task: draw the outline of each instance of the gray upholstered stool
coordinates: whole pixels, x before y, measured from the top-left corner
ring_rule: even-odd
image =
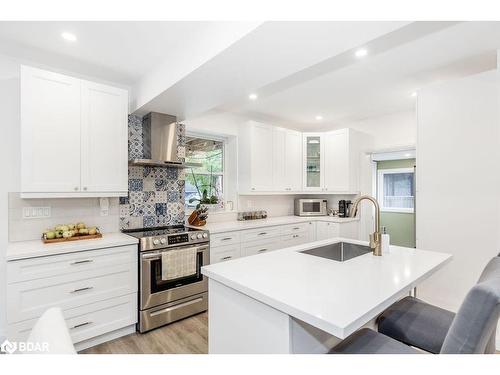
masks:
[[[373,353],[400,354],[419,353],[407,345],[411,345],[433,353],[451,353],[455,354],[478,353],[493,353],[495,349],[494,342],[500,310],[500,257],[495,257],[488,264],[484,270],[477,284],[470,290],[456,315],[451,312],[431,305],[412,297],[406,297],[392,306],[379,317],[379,333],[367,329],[363,329],[357,332],[332,349],[329,353],[350,354],[355,353],[364,354]]]

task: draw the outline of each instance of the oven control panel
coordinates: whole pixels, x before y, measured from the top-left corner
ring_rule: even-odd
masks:
[[[170,234],[157,236],[147,237],[140,238],[140,251],[145,251],[170,247],[186,245],[190,244],[194,244],[209,243],[209,232],[204,230],[195,230],[197,231],[192,231],[174,234]]]
[[[180,234],[176,235],[169,235],[168,238],[168,245],[172,245],[179,244],[187,243],[189,242],[189,238],[188,234]]]

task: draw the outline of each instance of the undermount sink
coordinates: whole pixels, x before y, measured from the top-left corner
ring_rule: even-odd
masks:
[[[312,255],[341,262],[343,262],[368,253],[372,253],[372,249],[368,246],[355,244],[344,242],[340,242],[332,244],[312,249],[303,251],[301,253]]]

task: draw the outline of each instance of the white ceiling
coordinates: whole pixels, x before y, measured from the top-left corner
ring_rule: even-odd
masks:
[[[0,52],[66,70],[74,70],[80,73],[123,84],[131,85],[139,80],[156,66],[160,64],[174,67],[180,57],[182,59],[191,54],[215,32],[234,27],[238,22],[192,22],[174,21],[170,22],[112,21],[66,22],[39,21],[18,22],[1,21],[0,26]],[[76,43],[70,43],[62,39],[60,34],[65,31],[75,34],[78,39]]]
[[[412,92],[431,83],[496,68],[496,49],[500,48],[500,22],[470,22],[462,23],[437,31],[413,41],[400,45],[380,53],[370,54],[365,58],[342,68],[316,77],[283,90],[265,95],[266,89],[262,88],[263,93],[255,103],[246,99],[226,105],[224,109],[230,111],[277,124],[302,129],[323,129],[332,128],[350,122],[394,112],[414,109],[415,98],[411,96]],[[324,116],[322,121],[315,120],[316,115]]]
[[[0,52],[51,67],[126,85],[132,88],[132,110],[146,111],[153,110],[177,115],[181,118],[189,118],[210,110],[223,110],[289,127],[304,129],[323,129],[370,117],[414,108],[415,99],[409,96],[414,90],[434,82],[492,69],[496,66],[496,50],[500,48],[500,22],[476,22],[456,23],[434,22],[272,22],[259,23],[229,22],[93,22],[0,22]],[[369,49],[369,55],[360,61],[354,58],[353,53],[359,46]],[[74,33],[79,40],[75,43],[68,43],[59,36],[64,30]],[[248,100],[249,92],[257,92],[260,96],[254,103]],[[323,121],[315,121],[315,115],[323,115]]]

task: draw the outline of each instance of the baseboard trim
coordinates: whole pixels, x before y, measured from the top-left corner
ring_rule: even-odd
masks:
[[[116,339],[123,336],[131,334],[136,332],[136,326],[137,325],[133,324],[105,334],[74,344],[76,352],[79,352],[92,347],[103,343],[109,341]]]

